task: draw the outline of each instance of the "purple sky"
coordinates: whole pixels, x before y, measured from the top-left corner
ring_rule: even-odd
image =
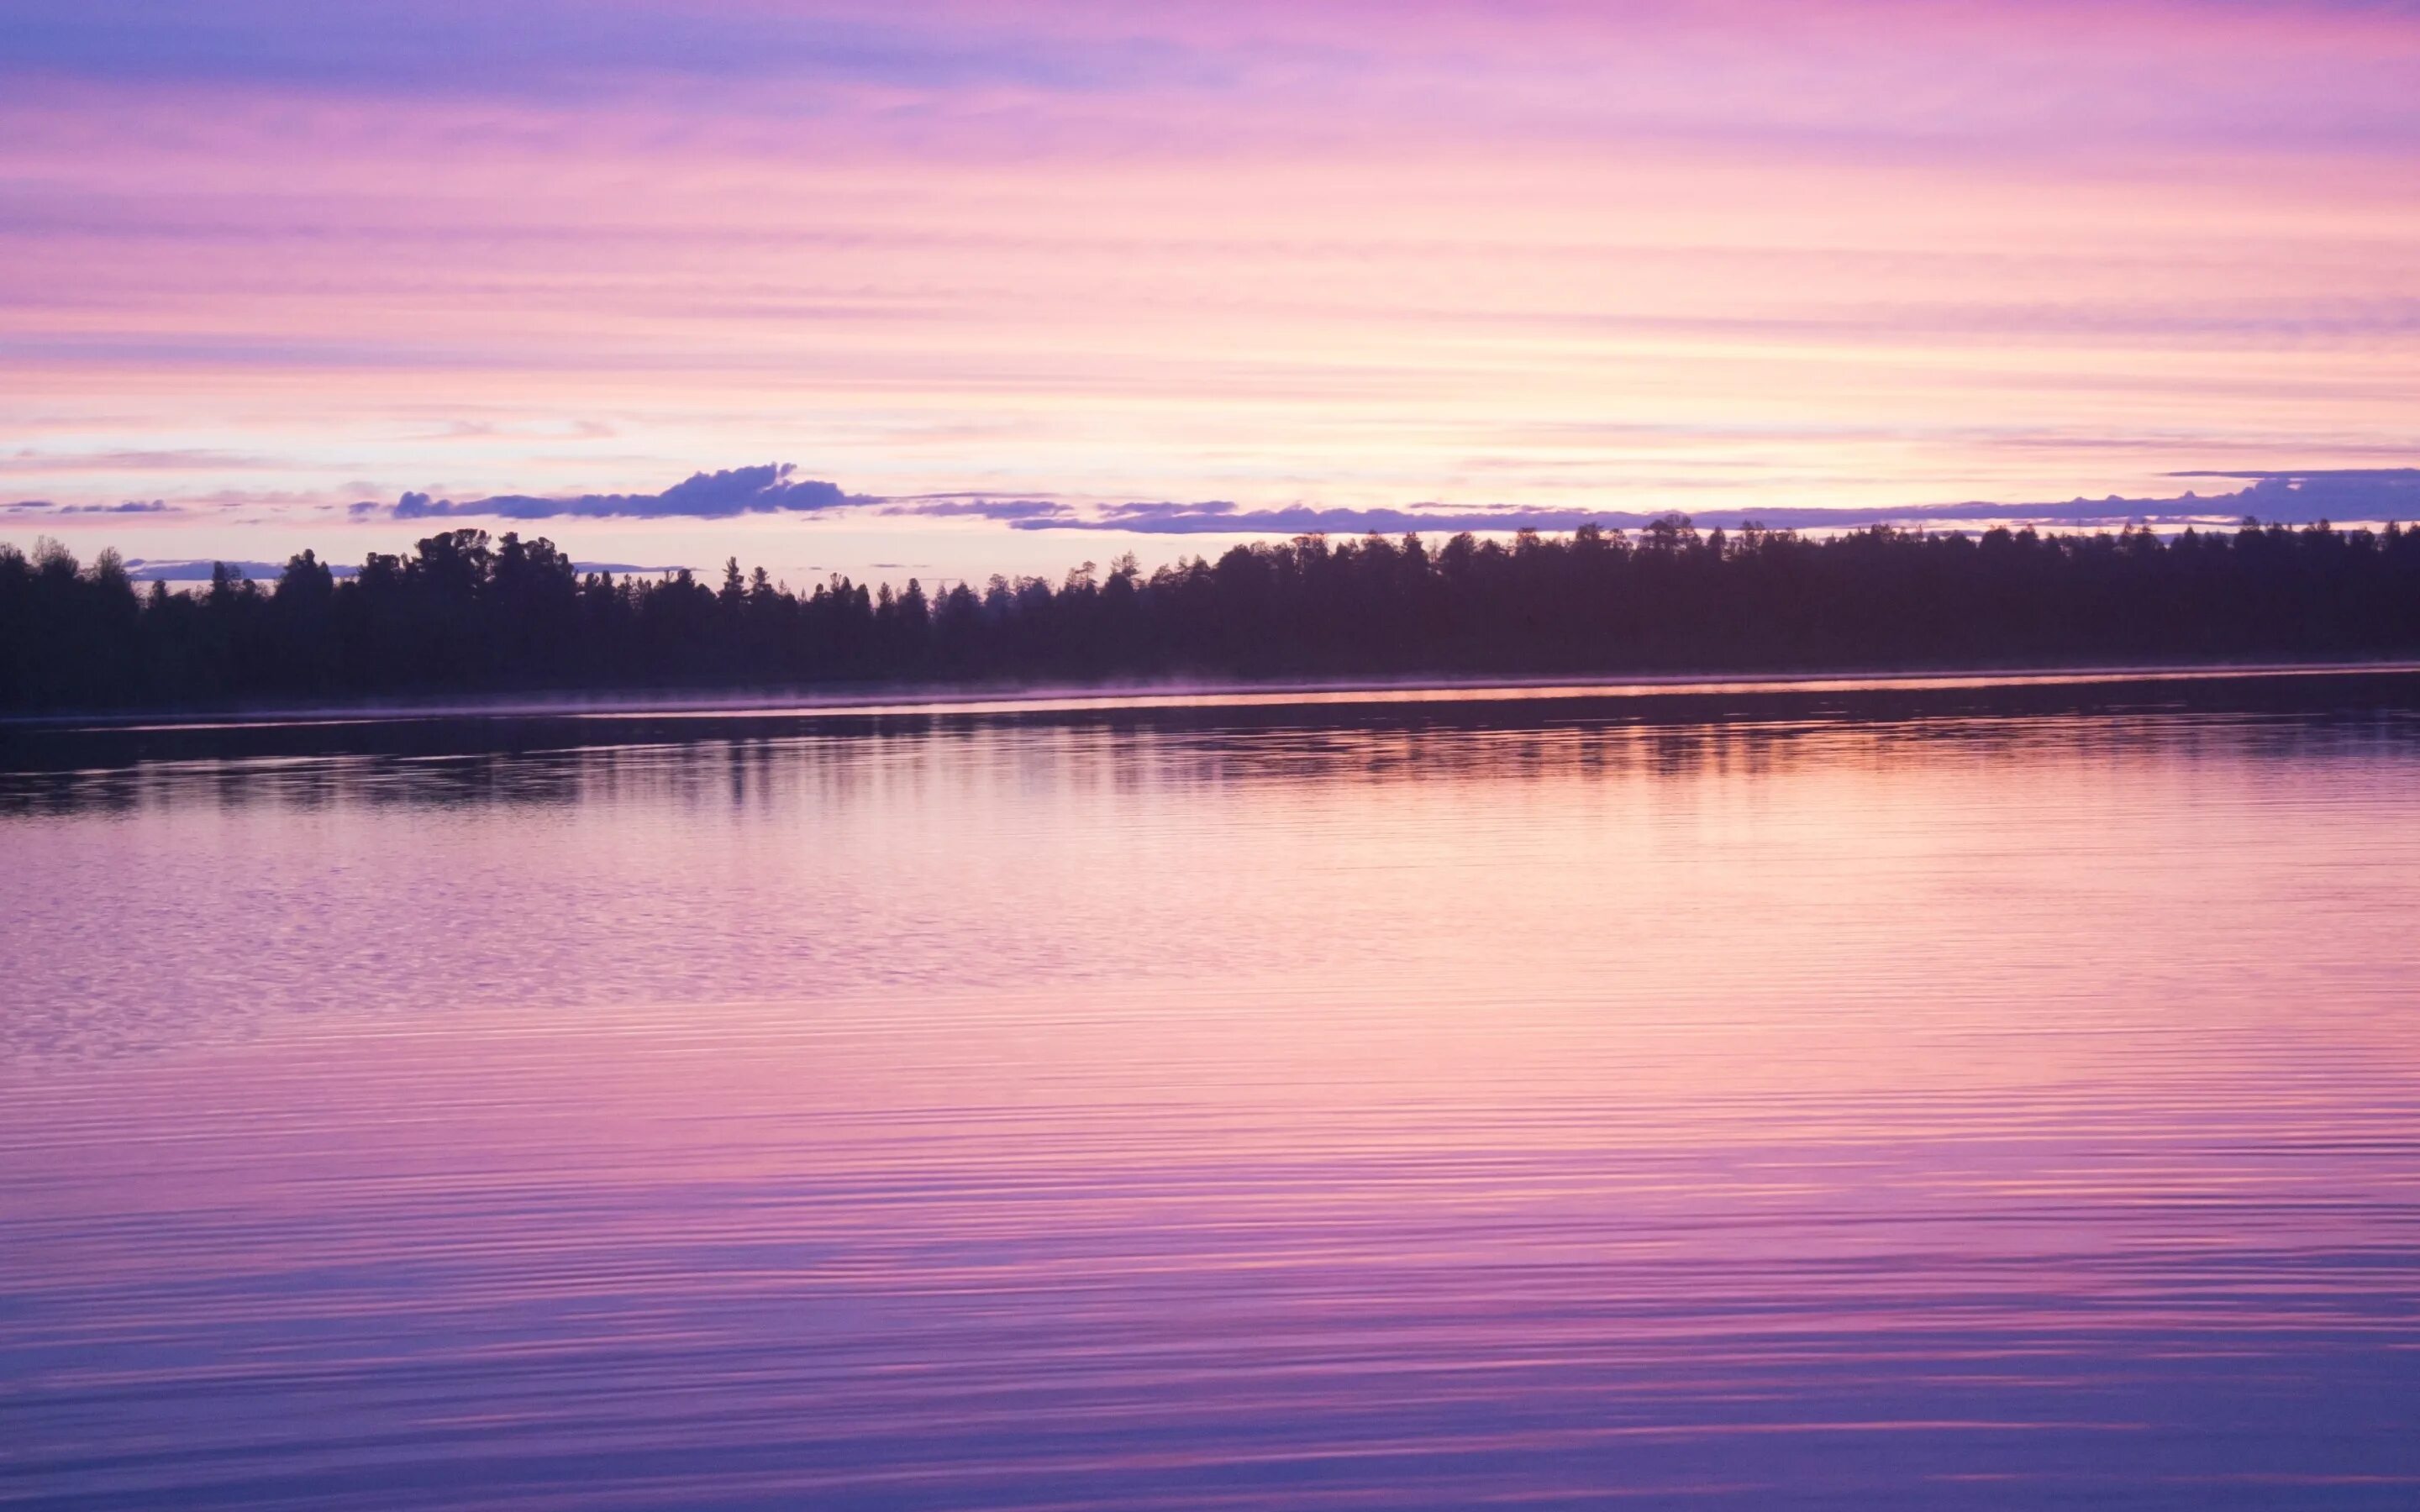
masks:
[[[2392,509],[2408,484],[2342,475],[2420,460],[2420,8],[2397,4],[1334,5],[212,4],[0,0],[0,498],[1,534],[164,559],[394,548],[441,518],[551,532],[585,557],[938,576],[1200,548],[1292,525],[1693,513],[1811,520],[2118,497],[2119,515],[2255,482],[2176,473],[2326,472],[2327,507],[2272,484],[2261,509]]]

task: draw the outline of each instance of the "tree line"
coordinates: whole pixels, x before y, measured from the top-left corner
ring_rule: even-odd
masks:
[[[423,538],[410,554],[373,554],[349,577],[304,550],[264,586],[222,564],[205,590],[139,589],[113,551],[86,565],[49,540],[28,553],[0,545],[0,709],[161,707],[509,691],[790,687],[868,682],[1065,682],[1179,675],[1233,678],[1486,675],[2381,656],[2420,653],[2420,531],[2243,524],[2237,530],[2050,533],[1999,528],[1977,534],[1876,528],[1820,538],[1751,527],[1704,532],[1674,515],[1632,534],[1588,526],[1567,536],[1328,539],[1313,535],[1189,558],[1144,575],[1129,555],[1102,571],[1088,562],[1055,583],[1037,576],[895,590],[835,576],[801,594],[729,561],[716,584],[681,570],[656,577],[581,570],[551,541],[461,528]]]

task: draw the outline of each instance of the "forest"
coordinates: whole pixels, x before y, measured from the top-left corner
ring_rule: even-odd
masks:
[[[1230,679],[1552,675],[2388,657],[2420,653],[2420,530],[2267,525],[2178,532],[1931,532],[1882,527],[1821,537],[1755,528],[1701,532],[1676,515],[1633,533],[1585,526],[1568,536],[1298,538],[1244,546],[1141,573],[1132,558],[1044,578],[897,589],[834,577],[801,593],[729,561],[716,582],[684,570],[651,576],[580,570],[551,541],[463,528],[422,538],[410,554],[373,554],[349,575],[302,551],[269,584],[224,568],[191,593],[136,584],[113,551],[84,564],[54,542],[0,548],[0,708],[13,712],[194,708],[497,692],[782,688],[856,684],[1061,684],[1182,676]]]

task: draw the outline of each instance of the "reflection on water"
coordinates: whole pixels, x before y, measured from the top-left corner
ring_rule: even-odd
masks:
[[[510,722],[21,739],[0,806],[0,1498],[52,1505],[1158,1507],[1655,1504],[2410,1507],[2420,1498],[2420,680],[2387,677],[2260,693],[1713,695],[1698,703],[1064,710],[1056,715]]]

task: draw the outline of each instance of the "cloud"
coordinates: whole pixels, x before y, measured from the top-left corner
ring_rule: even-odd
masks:
[[[62,516],[119,515],[168,513],[171,507],[163,501],[129,501],[113,504],[60,504],[50,501],[29,500],[12,502],[1,507],[9,512],[40,512]]]
[[[130,579],[136,581],[187,582],[210,580],[219,563],[211,559],[149,560],[135,557],[125,562]],[[239,577],[271,583],[282,576],[285,564],[256,561],[229,561],[225,563]],[[331,574],[341,579],[357,575],[357,567],[327,563]]]
[[[2169,474],[2180,478],[2209,478],[2248,482],[2251,486],[2226,497],[2247,513],[2267,520],[2420,518],[2420,468],[2358,470],[2194,471]]]
[[[757,513],[816,512],[878,501],[845,494],[836,484],[819,480],[793,478],[794,465],[783,463],[695,473],[682,482],[655,494],[592,494],[567,498],[506,495],[467,501],[435,500],[421,492],[405,492],[392,507],[366,501],[350,506],[356,517],[384,512],[396,520],[473,517],[521,520],[565,517],[674,517],[720,518]]]
[[[1699,526],[1734,528],[1748,522],[1787,529],[1845,529],[1875,524],[2033,524],[2084,528],[2129,524],[2176,525],[2227,522],[2251,515],[2266,521],[2420,519],[2420,469],[2178,473],[2178,477],[2206,477],[2249,482],[2244,489],[2210,496],[2076,499],[2062,502],[2009,503],[1978,501],[1858,510],[1780,506],[1692,511]],[[1193,502],[1136,502],[1113,506],[1092,517],[1014,518],[1012,529],[1110,531],[1150,534],[1297,535],[1539,530],[1562,532],[1591,522],[1609,528],[1637,529],[1661,517],[1656,513],[1526,507],[1366,509],[1299,506],[1245,511],[1228,501]]]
[[[115,472],[134,471],[201,471],[223,470],[271,470],[288,466],[274,458],[203,449],[129,449],[77,453],[47,453],[23,448],[0,457],[0,472],[53,475],[69,472]]]
[[[1046,498],[997,499],[964,491],[896,496],[853,495],[829,481],[799,478],[790,463],[699,472],[656,494],[504,495],[457,501],[407,492],[392,506],[365,501],[349,506],[352,515],[407,520],[485,517],[510,520],[622,517],[716,519],[762,513],[816,514],[868,507],[886,517],[978,517],[1022,531],[1066,530],[1159,535],[1212,534],[1224,536],[1537,531],[1570,532],[1584,524],[1636,530],[1662,517],[1658,512],[1497,504],[1480,506],[1331,507],[1304,504],[1247,509],[1231,501],[1133,501],[1085,512]],[[2077,498],[2061,502],[1958,501],[1857,509],[1770,505],[1690,510],[1698,526],[1730,528],[1752,522],[1771,528],[1837,530],[1880,524],[1974,527],[2000,524],[2091,529],[2135,523],[2163,526],[2227,524],[2248,516],[2271,522],[2420,520],[2420,468],[2384,469],[2190,471],[2168,475],[2243,484],[2238,490],[2162,497]],[[172,514],[164,500],[68,505],[30,499],[0,506],[0,512],[63,516]],[[613,563],[612,571],[658,571]]]
[[[1111,506],[1094,518],[1060,517],[1015,519],[1011,528],[1022,530],[1063,529],[1128,532],[1151,534],[1217,533],[1304,534],[1397,533],[1420,531],[1517,530],[1569,531],[1588,522],[1612,523],[1619,517],[1601,511],[1504,507],[1466,510],[1291,506],[1244,511],[1229,501],[1195,502],[1139,502]]]
[[[944,517],[975,517],[994,520],[1014,521],[1063,517],[1073,514],[1067,504],[1039,500],[1002,500],[944,496],[922,496],[911,499],[888,501],[881,515]]]

